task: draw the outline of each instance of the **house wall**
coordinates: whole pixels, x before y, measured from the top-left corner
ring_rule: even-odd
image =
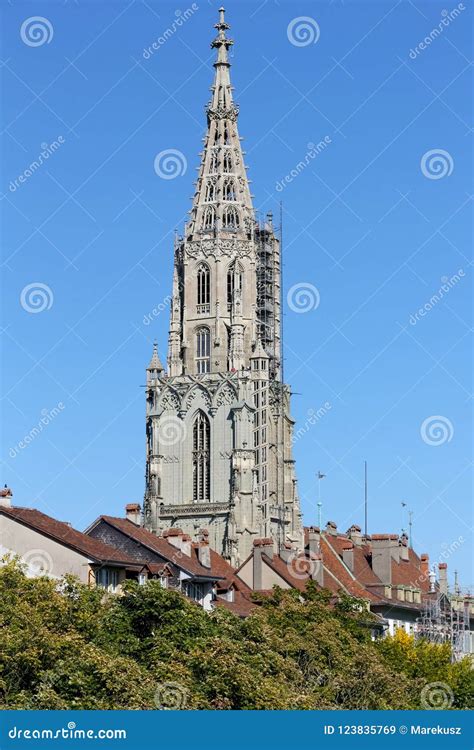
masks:
[[[0,513],[0,557],[6,553],[20,556],[27,566],[28,576],[33,577],[43,574],[58,578],[66,574],[72,574],[76,576],[84,583],[89,583],[89,559],[83,555],[64,546]]]

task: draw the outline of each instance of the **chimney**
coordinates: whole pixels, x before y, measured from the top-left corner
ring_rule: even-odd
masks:
[[[409,560],[408,537],[405,532],[401,536],[399,542],[399,549],[400,559],[403,561],[409,561]]]
[[[354,572],[354,544],[348,544],[342,549],[342,554],[343,562],[352,573]]]
[[[323,561],[321,553],[311,553],[311,577],[319,586],[324,587],[324,572]]]
[[[310,555],[315,554],[320,554],[320,531],[319,527],[314,527],[312,526],[308,528],[308,547]]]
[[[294,552],[292,545],[289,542],[285,542],[282,547],[280,551],[280,557],[286,564]]]
[[[7,485],[2,489],[0,489],[0,506],[7,507],[11,507],[11,499],[13,494],[11,489],[7,487]]]
[[[355,546],[362,546],[362,538],[361,527],[357,525],[353,524],[348,530],[346,534],[348,538],[352,541]]]
[[[390,586],[392,582],[392,549],[394,542],[398,546],[398,536],[386,534],[373,534],[371,538],[372,540],[372,570],[384,585]]]
[[[185,555],[188,557],[191,557],[191,538],[188,534],[184,534],[180,528],[173,528],[173,527],[165,531],[164,531],[162,536],[171,544],[178,549]]]
[[[138,526],[141,526],[141,508],[140,504],[136,503],[130,503],[125,506],[125,513],[126,519]]]
[[[438,564],[439,574],[439,589],[441,594],[447,595],[448,593],[447,565],[447,563],[443,562]]]
[[[333,521],[328,521],[326,525],[326,533],[335,536],[337,535],[337,524]]]
[[[273,561],[273,540],[270,538],[260,538],[254,540],[253,545],[253,590],[261,590],[264,588],[263,583],[263,562],[262,558],[263,554],[267,555]]]
[[[211,559],[209,543],[209,534],[208,530],[202,529],[198,533],[198,558],[201,565],[209,569],[211,568]]]
[[[420,557],[420,568],[423,580],[428,582],[429,578],[429,555],[426,553],[422,553]]]

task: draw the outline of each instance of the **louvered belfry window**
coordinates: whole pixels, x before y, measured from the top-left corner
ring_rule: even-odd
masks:
[[[194,502],[204,502],[209,501],[210,491],[210,427],[209,420],[203,412],[199,411],[194,421],[193,430],[193,498]]]

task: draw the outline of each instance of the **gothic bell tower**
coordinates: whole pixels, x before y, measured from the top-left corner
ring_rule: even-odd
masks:
[[[264,225],[256,222],[237,125],[238,107],[233,101],[228,52],[233,41],[226,36],[225,10],[221,8],[212,47],[217,50],[211,100],[207,109],[207,130],[189,221],[175,243],[173,285],[170,319],[167,373],[160,362],[156,346],[147,372],[147,450],[144,525],[157,534],[174,525],[194,537],[200,528],[208,528],[210,545],[237,566],[251,553],[253,538],[272,536],[281,547],[286,542],[301,544],[302,527],[292,453],[293,422],[290,416],[290,389],[281,380],[281,299],[280,245],[269,214]]]

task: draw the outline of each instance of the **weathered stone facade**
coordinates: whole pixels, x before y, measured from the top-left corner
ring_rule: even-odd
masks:
[[[237,125],[238,107],[233,103],[229,72],[228,51],[233,42],[225,36],[228,28],[221,8],[217,36],[212,44],[217,50],[212,98],[207,110],[208,128],[189,222],[175,244],[173,288],[170,323],[167,374],[161,364],[156,348],[147,371],[147,460],[144,525],[156,534],[173,525],[194,536],[200,528],[207,527],[211,546],[237,566],[251,552],[253,537],[271,536],[280,543],[302,543],[302,529],[291,445],[293,424],[290,414],[290,389],[281,380],[281,288],[280,243],[274,231],[271,214],[263,225],[256,223]]]

